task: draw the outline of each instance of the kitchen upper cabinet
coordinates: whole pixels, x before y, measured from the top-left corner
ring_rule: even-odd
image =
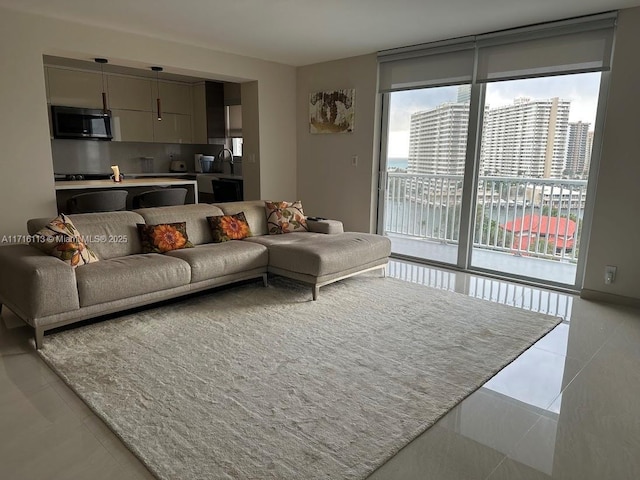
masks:
[[[152,82],[153,101],[152,104],[153,111],[157,111],[155,98],[161,98],[161,108],[162,112],[183,114],[188,115],[192,115],[191,89],[190,85],[176,83],[159,81],[159,96],[158,93],[158,86],[156,82]]]
[[[191,115],[187,115],[171,113],[162,113],[162,120],[158,122],[154,113],[153,126],[153,138],[155,143],[192,143]]]
[[[154,142],[154,134],[153,123],[155,116],[149,111],[142,111],[118,109],[111,109],[112,113],[112,126],[115,141],[150,142]]]
[[[192,84],[158,80],[139,76],[105,73],[105,85],[108,106],[112,113],[112,124],[115,141],[169,143],[193,143],[193,133],[192,117],[194,106],[192,99]],[[52,105],[57,105],[88,108],[102,108],[102,96],[103,86],[101,73],[46,66],[45,77],[48,99]],[[156,101],[159,84],[163,121],[157,121]],[[207,108],[206,101],[203,96],[202,103],[203,112]],[[203,143],[207,143],[205,130]]]
[[[100,73],[87,72],[54,68],[47,68],[48,83],[49,103],[53,105],[92,108],[102,108],[102,78]]]
[[[152,96],[152,82],[146,79],[114,75],[108,76],[108,104],[111,109],[121,109],[151,112],[153,103]]]
[[[193,139],[194,143],[203,144],[207,144],[209,139],[217,138],[218,139],[225,139],[225,118],[224,95],[224,85],[221,83],[208,81],[193,86]]]
[[[192,87],[193,113],[193,142],[197,144],[207,144],[207,129],[206,106],[206,96],[204,83],[197,84]]]

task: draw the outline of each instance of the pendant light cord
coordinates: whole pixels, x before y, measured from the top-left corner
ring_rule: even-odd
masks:
[[[108,116],[109,112],[107,102],[107,98],[105,86],[104,64],[108,63],[108,60],[104,58],[94,58],[95,62],[100,64],[101,69],[102,89],[102,112],[103,116]]]
[[[162,120],[161,101],[160,97],[159,82],[159,74],[163,69],[162,67],[156,66],[152,66],[151,69],[152,70],[156,72],[157,97],[156,101],[157,105],[157,120],[160,121]]]

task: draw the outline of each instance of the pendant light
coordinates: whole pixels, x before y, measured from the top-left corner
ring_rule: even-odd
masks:
[[[104,117],[109,115],[105,85],[104,64],[108,63],[108,60],[104,58],[94,58],[95,62],[100,64],[102,81],[102,113]]]
[[[163,68],[158,66],[153,66],[152,65],[151,70],[156,72],[157,93],[157,97],[156,101],[157,105],[157,120],[160,121],[162,120],[161,105],[160,93],[159,88],[159,72],[163,71]]]

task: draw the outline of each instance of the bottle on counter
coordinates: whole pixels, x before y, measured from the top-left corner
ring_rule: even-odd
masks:
[[[124,175],[120,173],[119,166],[115,165],[114,164],[111,168],[113,172],[113,173],[110,178],[115,182],[121,182],[124,177]]]

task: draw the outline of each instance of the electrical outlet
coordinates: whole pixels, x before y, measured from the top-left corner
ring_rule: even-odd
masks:
[[[617,266],[611,266],[607,265],[609,266],[605,266],[605,275],[604,280],[605,284],[612,284],[615,280],[617,270]]]
[[[357,167],[358,161],[358,157],[357,155],[353,155],[351,158],[351,163],[353,167]]]

